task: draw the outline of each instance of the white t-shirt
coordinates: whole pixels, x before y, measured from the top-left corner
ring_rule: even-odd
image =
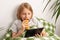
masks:
[[[43,27],[42,23],[35,18],[34,18],[30,19],[30,20],[28,24],[29,24],[29,27],[33,27],[34,25],[34,28],[42,28]],[[22,21],[17,19],[17,20],[14,21],[10,29],[11,30],[13,31],[11,32],[17,32],[21,29],[22,25],[21,27]]]

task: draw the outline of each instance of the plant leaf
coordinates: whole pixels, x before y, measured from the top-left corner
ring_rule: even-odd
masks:
[[[54,12],[52,16],[52,18],[53,18],[55,14],[56,14],[58,9],[56,10],[54,10]]]
[[[44,9],[43,8],[43,13],[50,2],[52,0],[49,0],[46,5]]]
[[[57,12],[58,10],[55,22],[55,24],[60,14],[60,5],[58,9]]]
[[[50,8],[50,9],[48,9],[52,11],[53,10],[56,8],[60,5],[60,2],[58,3],[59,0],[54,2]],[[51,10],[51,9],[53,9]]]

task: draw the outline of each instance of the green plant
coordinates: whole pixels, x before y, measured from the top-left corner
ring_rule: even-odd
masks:
[[[52,17],[53,18],[56,14],[56,17],[55,22],[56,22],[60,14],[60,0],[55,0],[55,2],[53,2],[53,3],[49,10],[53,9],[51,10],[53,11],[54,10]],[[44,9],[43,8],[43,13],[47,7],[52,0],[48,0],[48,1]]]

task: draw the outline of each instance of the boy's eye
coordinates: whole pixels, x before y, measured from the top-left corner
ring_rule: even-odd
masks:
[[[27,14],[30,15],[30,13]]]
[[[23,13],[24,16],[26,13]]]

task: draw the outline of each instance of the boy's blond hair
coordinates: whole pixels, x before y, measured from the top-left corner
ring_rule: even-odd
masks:
[[[17,11],[17,17],[19,20],[20,18],[21,20],[20,15],[24,8],[26,8],[31,11],[32,14],[31,18],[33,15],[33,11],[31,5],[27,3],[22,3],[19,7]]]

